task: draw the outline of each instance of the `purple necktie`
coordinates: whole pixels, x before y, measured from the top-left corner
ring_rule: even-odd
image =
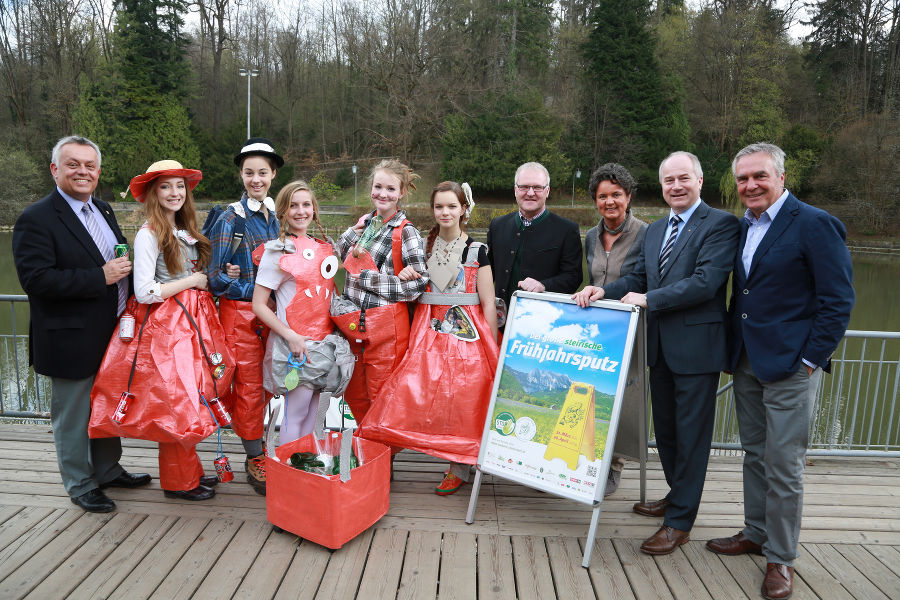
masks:
[[[114,254],[101,230],[100,226],[94,215],[90,204],[85,203],[81,210],[84,216],[84,221],[86,228],[106,262],[114,259]],[[117,315],[122,313],[125,307],[127,300],[127,287],[125,284],[128,278],[122,278],[117,282],[118,292],[118,304]]]

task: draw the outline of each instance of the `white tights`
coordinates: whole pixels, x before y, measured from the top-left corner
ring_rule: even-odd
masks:
[[[289,392],[285,398],[285,411],[280,430],[279,444],[283,444],[303,437],[313,432],[318,409],[319,391],[305,386],[299,386]]]

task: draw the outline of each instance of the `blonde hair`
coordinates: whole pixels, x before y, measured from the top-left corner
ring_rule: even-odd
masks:
[[[289,230],[288,219],[288,212],[291,200],[294,194],[299,191],[304,191],[308,192],[311,198],[313,207],[313,220],[316,224],[321,235],[321,239],[326,240],[326,235],[319,219],[319,206],[315,194],[307,182],[303,180],[295,180],[284,186],[279,192],[276,198],[275,205],[276,215],[279,222],[280,229],[279,238],[283,242]]]
[[[384,171],[398,178],[400,182],[401,199],[405,196],[408,190],[417,190],[414,181],[420,178],[410,167],[402,163],[396,159],[384,159],[373,167],[368,178],[368,182],[370,187],[372,186],[375,174],[379,171]]]
[[[144,215],[157,238],[157,243],[163,256],[166,267],[170,274],[174,275],[185,271],[184,258],[179,241],[173,232],[166,215],[166,210],[161,205],[157,192],[157,187],[162,177],[158,177],[153,182],[147,192],[143,203]],[[184,229],[196,240],[199,258],[198,263],[199,268],[207,268],[211,255],[211,244],[208,238],[201,233],[197,225],[196,212],[192,192],[185,179],[185,202],[175,214],[175,225],[177,229]]]

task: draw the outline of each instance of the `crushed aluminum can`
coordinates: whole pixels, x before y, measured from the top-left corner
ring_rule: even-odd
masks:
[[[227,456],[221,455],[214,460],[214,464],[219,481],[224,483],[232,481],[235,478]]]
[[[135,325],[135,317],[129,312],[125,310],[120,317],[119,322],[119,328],[118,335],[121,340],[128,342],[132,341],[134,339]]]
[[[212,398],[207,401],[214,415],[219,427],[223,427],[228,426],[231,422],[231,417],[224,405],[218,398]]]

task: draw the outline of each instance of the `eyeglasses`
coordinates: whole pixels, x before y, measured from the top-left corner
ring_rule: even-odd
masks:
[[[525,185],[515,184],[515,187],[520,191],[526,193],[530,190],[536,194],[546,189],[549,185]]]

